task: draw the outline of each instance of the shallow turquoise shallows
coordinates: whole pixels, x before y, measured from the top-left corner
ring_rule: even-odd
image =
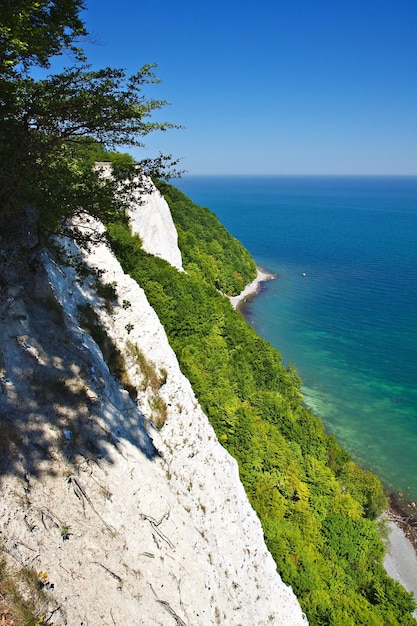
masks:
[[[303,392],[307,404],[323,418],[326,427],[361,465],[374,471],[389,489],[403,492],[412,500],[417,500],[417,177],[226,177],[186,177],[176,185],[196,203],[210,208],[227,228],[246,246],[260,266],[279,275],[278,279],[265,285],[260,295],[246,305],[245,316],[258,332],[280,351],[285,363],[294,363],[304,383]]]

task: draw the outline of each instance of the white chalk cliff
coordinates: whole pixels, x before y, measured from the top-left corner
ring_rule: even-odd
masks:
[[[178,246],[178,238],[169,207],[166,201],[160,193],[155,187],[152,182],[148,182],[150,188],[149,193],[143,194],[133,200],[130,212],[130,220],[132,232],[139,234],[142,240],[143,249],[150,254],[161,257],[178,269],[182,270],[182,260],[181,253]]]
[[[9,451],[13,470],[0,472],[0,534],[11,563],[28,565],[45,574],[45,615],[52,624],[73,626],[180,625],[305,626],[307,621],[292,590],[282,582],[264,542],[261,524],[249,503],[239,479],[236,463],[222,447],[179,367],[164,330],[140,286],[125,274],[110,250],[103,243],[83,258],[88,266],[101,270],[103,283],[114,283],[118,300],[110,307],[97,295],[91,278],[80,284],[73,268],[59,266],[45,254],[29,294],[18,283],[0,302],[0,407],[24,431],[23,442],[14,438]],[[161,199],[149,198],[149,205],[138,205],[131,219],[143,240],[176,267],[182,267],[178,247]],[[99,348],[79,323],[79,306],[92,305],[108,335],[126,356],[129,376],[139,392],[136,403],[109,372]],[[147,385],[137,361],[140,352],[161,376],[157,396]],[[167,419],[159,432],[150,423],[158,401],[167,406]],[[164,224],[164,235],[158,233],[158,224]]]

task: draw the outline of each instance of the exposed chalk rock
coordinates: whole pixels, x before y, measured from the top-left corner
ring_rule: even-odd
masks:
[[[197,563],[204,583],[199,591],[194,591],[198,598],[196,610],[202,610],[204,593],[211,596],[208,603],[217,605],[221,624],[305,624],[298,602],[290,588],[284,585],[276,571],[276,566],[264,543],[261,525],[247,498],[239,478],[237,464],[219,443],[207,418],[200,408],[189,382],[181,372],[176,357],[169,344],[164,330],[143,291],[122,269],[110,251],[104,245],[94,249],[87,261],[104,272],[103,279],[116,284],[120,303],[125,299],[133,304],[129,309],[117,308],[110,319],[103,311],[101,319],[117,345],[123,347],[128,342],[133,343],[155,366],[158,371],[165,370],[167,374],[166,381],[161,388],[160,393],[168,408],[168,419],[159,434],[154,433],[154,442],[169,467],[170,484],[176,492],[179,502],[190,515],[191,523],[204,540],[195,544],[193,560]],[[133,380],[137,377],[136,366],[132,364],[130,374]],[[212,611],[210,618],[200,623],[217,623]],[[145,401],[140,408],[146,414]],[[128,323],[134,327],[126,331]],[[199,623],[195,613],[194,623]]]
[[[130,212],[130,218],[132,231],[141,237],[144,250],[152,255],[161,257],[179,270],[183,271],[181,253],[178,246],[178,237],[169,207],[166,201],[150,180],[146,183],[150,188],[149,193],[138,195],[137,202],[133,201]]]
[[[40,573],[46,597],[45,617],[53,616],[54,626],[104,625],[223,626],[306,626],[307,621],[291,588],[283,584],[263,540],[262,527],[247,498],[239,478],[237,464],[220,445],[187,380],[181,372],[162,325],[140,286],[125,274],[106,244],[101,244],[84,257],[87,264],[101,271],[103,281],[115,285],[118,300],[111,307],[97,295],[92,278],[80,284],[72,267],[61,267],[44,254],[45,280],[54,299],[43,303],[20,291],[18,300],[0,302],[0,342],[1,350],[0,403],[11,422],[24,433],[22,442],[13,445],[0,479],[0,535],[12,563],[30,566]],[[89,312],[94,309],[103,328],[126,357],[130,380],[137,386],[138,398],[136,403],[110,373],[97,344],[80,324],[80,311]],[[145,387],[137,356],[140,352],[161,379],[157,395],[168,411],[165,423],[159,432],[149,422],[155,411],[155,391]],[[76,251],[74,243],[66,242],[72,252]],[[20,315],[10,315],[18,305]]]
[[[149,177],[141,177],[143,189],[133,192],[129,210],[132,232],[139,235],[142,241],[143,249],[150,254],[164,259],[179,270],[183,272],[181,251],[178,246],[178,236],[168,204]],[[94,167],[104,179],[112,176],[112,166],[110,162],[97,162]]]

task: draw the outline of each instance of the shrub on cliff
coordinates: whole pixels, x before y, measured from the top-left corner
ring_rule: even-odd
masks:
[[[0,228],[3,235],[8,232],[13,235],[25,220],[27,209],[31,207],[36,218],[29,228],[39,228],[45,233],[61,232],[67,223],[66,218],[88,214],[103,218],[123,208],[130,190],[126,183],[124,196],[115,180],[102,178],[91,166],[91,153],[86,149],[98,143],[105,148],[113,149],[119,146],[142,146],[143,137],[156,130],[167,130],[172,124],[151,121],[152,113],[165,105],[164,101],[148,98],[144,92],[145,86],[158,82],[151,65],[145,65],[130,77],[121,69],[108,68],[93,70],[87,64],[83,53],[75,44],[78,38],[87,35],[79,13],[84,7],[81,0],[50,1],[4,0],[0,6]],[[51,56],[69,52],[73,60],[71,67],[42,79],[34,79],[32,69],[50,68]],[[162,156],[154,160],[144,159],[140,165],[142,171],[154,174],[165,170],[171,158]],[[136,176],[138,170],[125,162],[118,170],[118,175],[131,185],[140,185],[141,179]]]

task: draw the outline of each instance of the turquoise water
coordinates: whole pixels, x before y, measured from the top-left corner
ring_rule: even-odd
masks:
[[[245,306],[245,316],[258,332],[280,351],[285,363],[294,363],[304,383],[303,392],[307,404],[322,417],[326,427],[362,466],[372,469],[389,489],[403,492],[411,499],[417,501],[417,178],[319,177],[186,177],[177,185],[198,204],[209,207],[229,230],[247,247],[259,265],[279,275],[277,280],[266,283],[260,295]]]

